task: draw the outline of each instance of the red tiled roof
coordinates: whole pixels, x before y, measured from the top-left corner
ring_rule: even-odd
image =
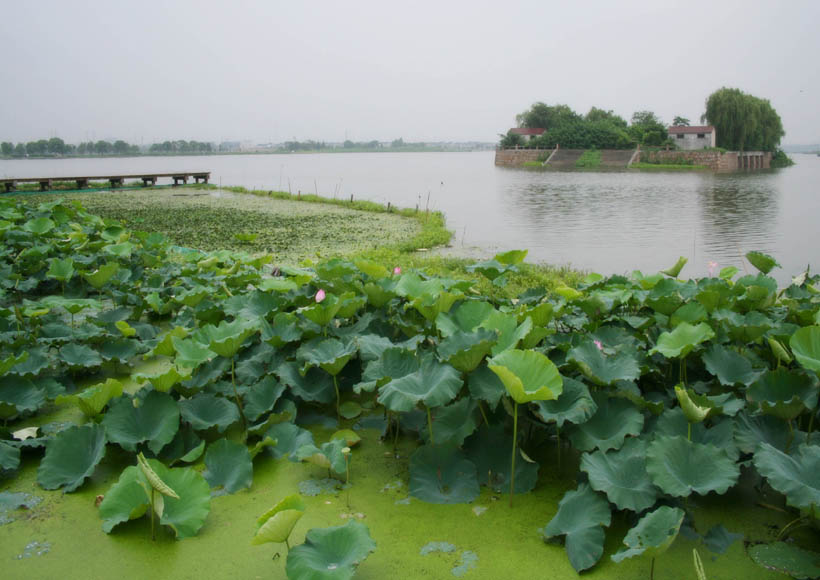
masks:
[[[509,132],[514,134],[523,135],[541,135],[547,130],[543,128],[512,128]]]
[[[668,128],[668,132],[672,134],[684,134],[707,133],[711,133],[715,131],[714,126],[672,126]]]

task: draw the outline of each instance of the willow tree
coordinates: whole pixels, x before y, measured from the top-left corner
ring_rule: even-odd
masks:
[[[775,151],[784,135],[781,119],[768,101],[742,92],[738,89],[724,87],[711,94],[706,101],[706,111],[703,118],[717,130],[717,146],[732,150],[752,150]]]

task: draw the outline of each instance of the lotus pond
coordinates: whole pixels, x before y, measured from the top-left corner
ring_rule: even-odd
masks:
[[[471,283],[355,258],[273,270],[272,258],[223,251],[177,253],[162,234],[135,231],[92,214],[76,203],[24,203],[4,198],[0,202],[0,419],[0,535],[4,577],[222,577],[367,578],[416,577],[531,578],[549,571],[552,578],[635,578],[809,578],[819,576],[817,507],[820,502],[820,439],[816,432],[820,363],[820,278],[804,273],[782,290],[768,274],[778,263],[762,253],[746,254],[759,274],[740,277],[733,268],[696,281],[680,278],[685,259],[662,273],[607,277],[591,274],[576,288],[530,289],[514,299],[486,296]],[[509,252],[471,267],[498,286],[518,269],[527,252]]]

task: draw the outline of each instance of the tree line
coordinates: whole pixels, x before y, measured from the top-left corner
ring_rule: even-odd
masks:
[[[0,143],[0,154],[7,157],[18,157],[35,156],[39,157],[54,156],[90,156],[113,155],[139,155],[144,153],[138,145],[128,143],[122,140],[111,142],[103,140],[83,142],[75,145],[66,143],[61,139],[56,137],[47,140],[43,139],[35,141],[14,143],[8,141]],[[148,149],[149,154],[197,153],[210,153],[215,149],[211,143],[194,141],[176,140],[152,144]]]
[[[553,105],[537,102],[516,117],[517,127],[522,128],[545,128],[544,134],[527,141],[520,135],[511,131],[501,135],[500,146],[505,147],[519,146],[553,148],[557,145],[574,149],[629,149],[638,146],[667,146],[675,149],[676,143],[668,138],[668,126],[652,111],[637,111],[632,115],[630,124],[612,111],[593,107],[583,116],[564,104]],[[704,114],[700,120],[716,127],[717,147],[741,151],[776,151],[784,134],[781,120],[769,101],[746,94],[737,89],[721,88],[707,97]],[[678,116],[673,119],[673,125],[689,125],[689,119]]]

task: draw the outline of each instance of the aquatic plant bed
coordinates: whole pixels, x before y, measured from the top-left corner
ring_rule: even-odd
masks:
[[[356,258],[274,270],[270,256],[175,251],[161,235],[135,232],[59,200],[34,206],[0,199],[0,341],[0,548],[5,577],[206,577],[373,578],[414,577],[533,578],[548,570],[552,578],[678,578],[737,578],[816,577],[817,568],[820,438],[815,434],[820,364],[819,278],[804,274],[783,290],[766,274],[778,264],[763,253],[746,254],[758,274],[740,277],[734,268],[697,281],[679,278],[685,259],[660,274],[608,277],[591,274],[576,288],[531,289],[512,300],[475,293],[473,284]],[[474,264],[472,270],[499,284],[518,269],[527,252],[514,250]]]

